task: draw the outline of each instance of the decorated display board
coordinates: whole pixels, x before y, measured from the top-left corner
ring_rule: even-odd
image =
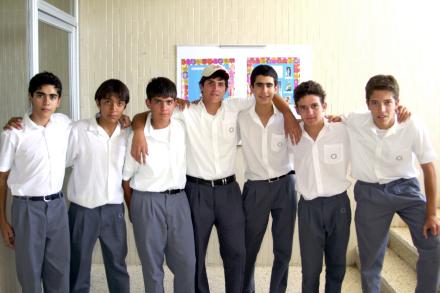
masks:
[[[228,70],[230,77],[228,91],[225,96],[245,97],[250,94],[249,84],[250,80],[250,75],[253,68],[261,64],[267,64],[272,66],[276,70],[278,75],[279,93],[293,104],[293,90],[300,82],[311,79],[311,48],[308,46],[278,46],[177,46],[177,85],[179,97],[192,101],[200,98],[199,82],[203,69],[210,64],[221,64]]]

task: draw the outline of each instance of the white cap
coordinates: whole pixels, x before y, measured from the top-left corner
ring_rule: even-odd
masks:
[[[202,73],[202,77],[209,77],[219,70],[224,71],[228,78],[229,78],[229,74],[225,67],[219,64],[211,64],[204,69]]]

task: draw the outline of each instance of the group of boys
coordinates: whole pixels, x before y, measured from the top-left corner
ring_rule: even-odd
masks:
[[[299,196],[298,218],[302,273],[302,292],[318,292],[323,256],[326,264],[325,292],[340,292],[345,272],[347,247],[350,233],[351,211],[347,190],[349,164],[356,181],[355,190],[356,208],[355,221],[360,253],[363,292],[380,292],[380,276],[391,218],[397,212],[408,225],[419,253],[417,292],[436,292],[440,281],[440,221],[436,214],[436,183],[433,161],[437,158],[424,127],[413,118],[398,122],[396,111],[399,103],[398,82],[391,76],[379,75],[371,78],[366,87],[366,101],[370,113],[352,113],[342,117],[342,122],[330,122],[325,117],[325,91],[314,81],[302,82],[294,91],[295,108],[303,121],[298,125],[289,107],[278,94],[278,77],[275,69],[265,64],[255,67],[250,78],[251,98],[223,98],[228,88],[229,72],[219,64],[204,68],[200,82],[201,101],[182,109],[176,109],[177,92],[174,82],[164,77],[153,78],[146,87],[148,112],[139,114],[134,118],[132,135],[118,123],[129,100],[128,89],[120,80],[106,80],[96,91],[95,100],[100,112],[96,117],[72,123],[65,115],[53,113],[60,104],[61,84],[56,76],[47,72],[38,74],[31,79],[28,91],[32,109],[23,119],[23,128],[3,131],[0,142],[0,226],[5,245],[16,250],[16,270],[23,292],[41,292],[41,281],[45,292],[89,292],[92,253],[96,240],[100,239],[109,292],[129,292],[129,278],[125,262],[127,248],[123,201],[125,197],[141,263],[146,292],[163,292],[164,259],[174,275],[174,292],[209,292],[205,262],[206,252],[212,228],[216,225],[225,275],[225,292],[255,292],[254,272],[256,259],[271,215],[274,259],[269,292],[286,292],[297,205],[296,190]],[[245,163],[245,183],[242,194],[235,177],[237,142],[241,140]],[[61,189],[66,165],[73,167],[66,194],[71,204],[67,213]],[[426,200],[418,186],[415,159],[419,160],[425,180]],[[13,194],[11,225],[7,222],[5,209],[7,185]]]

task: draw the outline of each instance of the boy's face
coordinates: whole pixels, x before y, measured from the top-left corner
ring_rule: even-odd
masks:
[[[297,111],[303,121],[305,126],[309,127],[318,125],[322,123],[324,118],[324,115],[327,105],[326,103],[321,103],[320,97],[315,95],[306,95],[299,100],[296,106]]]
[[[269,76],[257,75],[254,84],[250,86],[251,91],[254,95],[256,100],[256,103],[262,105],[272,104],[272,100],[275,94],[278,90],[278,86],[276,86],[273,77]]]
[[[42,86],[38,89],[32,95],[29,95],[29,100],[32,105],[32,114],[35,118],[44,120],[49,118],[56,110],[60,105],[60,97],[57,92],[57,89],[52,85],[46,85]]]
[[[393,93],[391,91],[383,90],[374,90],[370,97],[367,101],[367,104],[373,118],[375,125],[380,129],[387,129],[391,127],[394,123],[395,119],[395,114],[399,101],[399,100],[394,99]]]
[[[101,119],[106,122],[111,123],[118,123],[126,106],[126,102],[120,100],[119,96],[118,96],[114,94],[108,94],[104,99],[103,97],[100,101],[96,101],[98,107],[100,111],[100,119]]]
[[[215,77],[217,78],[211,78],[206,80],[203,85],[200,86],[203,101],[209,103],[220,103],[222,100],[226,92],[227,87],[226,86],[226,81],[219,77]]]
[[[154,97],[146,100],[146,105],[150,108],[152,116],[153,121],[169,121],[175,107],[175,101],[176,100],[171,97]]]

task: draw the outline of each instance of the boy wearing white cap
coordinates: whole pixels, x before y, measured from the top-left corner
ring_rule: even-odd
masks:
[[[225,67],[215,64],[205,67],[199,84],[202,95],[202,101],[196,105],[192,105],[183,111],[175,111],[173,117],[181,120],[184,124],[187,136],[187,183],[185,189],[190,203],[194,229],[196,256],[196,292],[209,292],[209,288],[205,265],[206,250],[213,225],[217,228],[220,245],[220,251],[224,264],[226,293],[235,292],[240,293],[242,289],[245,258],[245,243],[244,228],[245,222],[241,194],[239,186],[235,179],[235,164],[237,137],[237,120],[239,112],[250,107],[253,103],[253,99],[241,99],[233,98],[222,101],[228,86],[229,75]],[[138,118],[140,127],[136,126],[136,116],[133,128],[135,132],[136,140],[134,149],[138,149],[139,145],[145,144],[144,139],[141,135],[137,136],[138,129],[144,124],[146,114],[144,113]],[[294,119],[287,104],[279,97],[280,106],[290,122]]]

